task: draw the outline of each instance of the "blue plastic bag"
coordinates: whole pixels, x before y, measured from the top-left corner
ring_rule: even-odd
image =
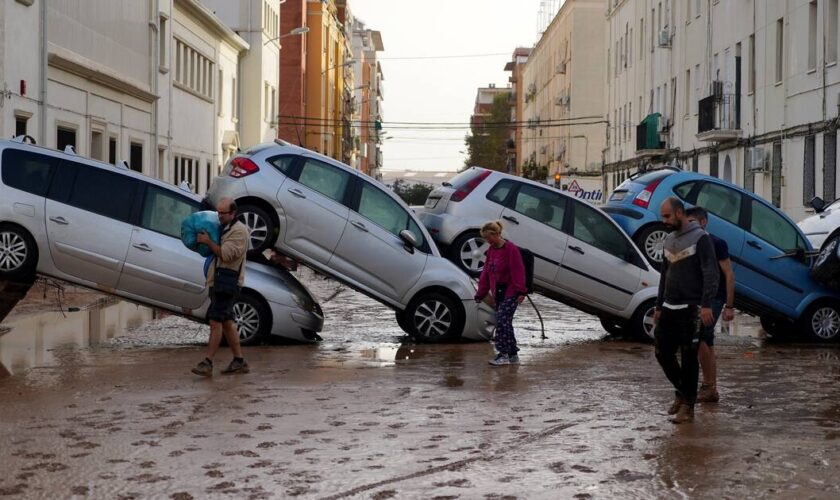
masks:
[[[208,233],[210,237],[216,244],[220,244],[221,232],[221,228],[217,212],[213,211],[200,211],[192,214],[183,220],[181,224],[181,239],[185,246],[191,250],[195,251],[205,257],[213,255],[211,250],[207,245],[197,243],[197,234],[203,231]]]

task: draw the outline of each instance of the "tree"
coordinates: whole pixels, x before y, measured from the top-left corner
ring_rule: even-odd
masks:
[[[507,144],[512,129],[510,125],[511,111],[509,99],[511,93],[507,92],[495,96],[492,104],[490,116],[484,122],[472,123],[471,128],[471,134],[465,138],[468,155],[464,167],[479,166],[494,170],[507,171]]]
[[[435,188],[429,184],[419,183],[414,183],[410,184],[402,179],[396,179],[392,185],[392,191],[402,199],[409,205],[423,205],[430,192]]]

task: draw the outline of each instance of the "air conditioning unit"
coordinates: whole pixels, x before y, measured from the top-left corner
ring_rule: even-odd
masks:
[[[563,95],[563,104],[567,106],[570,105],[570,97],[569,95],[565,95],[564,97]]]
[[[566,72],[566,64],[565,62],[561,62],[556,65],[556,73],[559,74],[565,74]]]
[[[563,105],[564,101],[564,96],[556,96],[554,100],[555,105]]]
[[[659,47],[667,48],[671,47],[671,35],[669,29],[664,29],[659,32],[658,43]]]
[[[536,85],[535,83],[531,83],[528,87],[528,93],[536,93]]]
[[[757,147],[751,147],[747,149],[747,153],[748,159],[746,163],[748,171],[756,173],[763,173],[769,171],[770,161],[770,157],[763,147]]]

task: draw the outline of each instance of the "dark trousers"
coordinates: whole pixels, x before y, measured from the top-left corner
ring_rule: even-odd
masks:
[[[689,405],[694,405],[696,400],[699,369],[698,354],[700,327],[699,310],[695,305],[681,310],[673,310],[663,307],[655,331],[655,347],[656,357],[666,376],[678,392]],[[677,359],[677,350],[682,355],[679,363]]]

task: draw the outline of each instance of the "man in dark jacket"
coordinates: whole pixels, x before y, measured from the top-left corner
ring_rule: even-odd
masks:
[[[668,413],[673,415],[672,423],[692,422],[697,394],[698,372],[698,350],[701,330],[700,323],[706,326],[712,325],[714,321],[711,305],[718,288],[719,274],[715,250],[710,237],[698,223],[688,221],[684,205],[679,199],[672,197],[664,201],[660,208],[661,219],[672,231],[664,241],[664,255],[657,301],[654,315],[656,356],[666,376],[676,389],[675,400]],[[676,355],[678,349],[682,359],[678,362]]]

